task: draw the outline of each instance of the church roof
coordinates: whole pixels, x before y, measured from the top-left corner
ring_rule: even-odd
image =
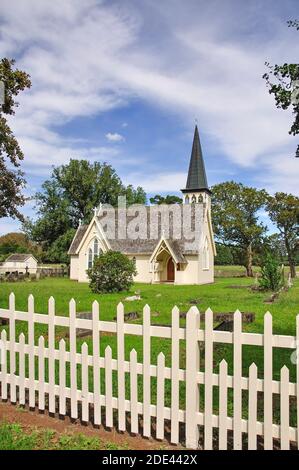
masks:
[[[195,128],[192,149],[187,180],[186,187],[182,192],[192,192],[205,191],[210,192],[208,185],[205,168],[203,156],[200,142],[198,128],[196,124]]]
[[[183,216],[181,211],[177,214],[170,212],[169,221],[169,234],[164,234],[161,228],[161,219],[158,218],[157,232],[157,236],[151,238],[150,234],[153,229],[153,222],[151,221],[150,206],[145,206],[147,213],[147,228],[146,226],[147,235],[147,239],[138,238],[134,240],[127,238],[117,238],[119,221],[118,220],[118,211],[115,211],[115,231],[116,237],[112,238],[108,235],[106,226],[101,221],[103,216],[95,218],[100,224],[105,234],[109,244],[112,250],[131,255],[138,254],[152,254],[161,238],[165,236],[172,248],[176,253],[178,258],[183,259],[183,255],[190,254],[198,254],[199,250],[199,241],[196,248],[190,249],[190,242],[193,242],[189,238],[185,238],[183,233],[180,239],[174,236],[174,226],[178,227],[181,222],[178,218]],[[75,255],[84,236],[89,226],[87,225],[81,225],[78,229],[73,240],[68,253],[71,255]],[[191,225],[193,232],[195,225],[195,213],[193,209],[191,216]],[[126,220],[127,224],[127,228],[135,216],[127,215]],[[198,223],[201,225],[202,221]]]

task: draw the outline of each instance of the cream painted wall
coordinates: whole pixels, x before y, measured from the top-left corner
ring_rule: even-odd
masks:
[[[135,282],[140,282],[151,283],[152,281],[152,274],[149,270],[149,255],[145,255],[137,254],[134,256],[136,259],[136,266],[137,274],[134,278]],[[133,256],[129,256],[130,260],[131,258],[132,260]]]
[[[79,256],[77,255],[71,255],[70,264],[70,279],[73,280],[78,280],[79,270]]]

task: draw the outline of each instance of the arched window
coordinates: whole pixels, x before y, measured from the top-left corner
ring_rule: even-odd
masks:
[[[89,248],[88,253],[88,269],[91,269],[93,264],[93,252],[91,248]]]
[[[97,256],[98,256],[99,252],[99,243],[97,237],[94,241],[94,257]]]
[[[201,193],[198,197],[198,203],[203,203],[203,197]]]
[[[87,255],[87,263],[88,269],[92,268],[95,257],[99,256],[102,252],[102,251],[99,245],[99,241],[96,237],[90,244]]]
[[[209,246],[207,237],[204,244],[203,257],[203,269],[208,270],[209,268]]]
[[[188,194],[185,198],[185,204],[189,204],[190,200]]]
[[[195,204],[196,202],[196,197],[197,196],[193,195],[191,200],[192,204]]]

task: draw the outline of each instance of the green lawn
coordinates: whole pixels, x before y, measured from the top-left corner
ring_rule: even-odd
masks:
[[[59,433],[55,430],[44,428],[41,429],[24,427],[17,423],[4,423],[6,422],[0,424],[0,449],[2,450],[123,450],[127,448],[123,446],[117,446],[114,442],[104,441],[96,437],[89,437],[80,433],[73,434],[68,432]]]
[[[20,310],[27,310],[27,297],[31,292],[35,298],[35,311],[41,313],[47,313],[47,300],[52,294],[56,300],[56,312],[60,315],[68,315],[68,302],[72,297],[76,299],[78,311],[91,311],[92,300],[98,300],[100,304],[100,317],[105,320],[113,320],[116,314],[116,306],[118,302],[123,301],[127,295],[131,295],[138,289],[141,293],[142,301],[125,302],[125,312],[135,311],[141,314],[143,306],[148,302],[152,312],[152,324],[171,324],[171,308],[176,304],[184,313],[191,307],[190,301],[197,300],[199,309],[203,312],[210,306],[214,312],[230,312],[238,309],[242,311],[255,313],[255,322],[251,324],[244,324],[244,330],[258,333],[263,331],[263,316],[268,309],[273,314],[273,330],[275,334],[295,335],[295,322],[296,316],[299,312],[299,279],[295,281],[295,285],[288,292],[282,293],[277,301],[269,306],[263,302],[269,297],[269,293],[254,292],[248,288],[254,281],[246,278],[218,278],[214,284],[199,286],[185,286],[137,284],[127,293],[99,295],[91,293],[87,284],[82,284],[62,278],[48,278],[36,282],[4,283],[0,284],[0,307],[7,308],[9,293],[13,291],[16,296],[16,307]],[[243,376],[248,376],[248,366],[254,361],[257,365],[260,377],[263,377],[263,351],[261,347],[243,346]],[[295,381],[295,366],[291,364],[290,358],[291,350],[281,349],[274,349],[274,379],[279,380],[280,368],[285,364],[289,367],[291,380]],[[166,365],[171,366],[171,348],[170,341],[152,338],[152,364],[156,363],[158,353],[163,351],[166,358]],[[218,363],[224,358],[229,362],[229,373],[232,373],[232,347],[228,345],[216,345],[214,357],[215,371],[218,371]],[[125,342],[127,359],[132,348],[136,349],[140,362],[142,358],[142,338],[127,334]],[[116,339],[114,335],[101,335],[101,355],[107,345],[111,345],[114,357],[116,357]],[[82,343],[86,340],[90,354],[92,350],[91,337],[78,340],[78,352]],[[36,338],[41,334],[47,335],[47,329],[41,325],[36,325]],[[185,367],[185,344],[181,341],[181,368]],[[56,334],[57,346],[60,338],[65,336],[65,329],[56,327]],[[18,322],[17,329],[17,334],[27,330],[25,322]],[[170,394],[170,381],[166,380],[166,403],[169,404]],[[156,381],[152,377],[152,399],[154,404],[156,396],[155,387]],[[181,406],[184,407],[184,384],[181,384],[180,394]],[[218,404],[218,392],[215,388],[214,404],[216,412]],[[247,413],[247,400],[244,392],[244,417]],[[117,394],[117,380],[114,372],[114,393]],[[142,397],[142,384],[140,376],[139,385],[140,400]],[[129,398],[129,376],[126,380],[127,395]],[[90,390],[92,390],[92,371],[90,371]],[[102,381],[102,391],[104,394],[104,381]],[[80,374],[78,369],[78,381],[80,384]],[[292,424],[296,418],[292,413]],[[186,322],[182,318],[181,327]],[[229,408],[231,412],[232,405],[230,400]],[[279,411],[277,404],[275,415]],[[203,360],[200,367],[204,368]]]

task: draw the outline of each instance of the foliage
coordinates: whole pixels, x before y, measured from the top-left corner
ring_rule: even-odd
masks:
[[[155,197],[150,198],[150,203],[153,204],[157,205],[166,204],[170,205],[173,204],[180,204],[183,202],[181,198],[175,195],[168,195],[164,196],[158,195],[153,196]]]
[[[18,233],[12,232],[7,234],[0,237],[0,260],[2,261],[6,259],[9,254],[16,253],[32,253],[37,259],[40,255],[40,251],[39,247],[35,244],[31,243],[27,236],[22,233]]]
[[[289,133],[294,136],[299,134],[299,64],[290,64],[284,63],[282,66],[277,64],[273,66],[266,62],[269,72],[264,74],[263,77],[266,81],[267,85],[269,89],[269,93],[274,95],[277,108],[280,108],[284,110],[291,108],[293,112],[294,118],[293,124],[291,126]],[[299,20],[288,21],[288,26],[296,28],[299,32]],[[296,153],[296,157],[299,157],[299,144]]]
[[[263,289],[268,290],[276,291],[282,286],[283,280],[283,276],[281,266],[276,258],[271,254],[267,253],[262,264],[261,271],[261,276],[259,280],[259,284]]]
[[[146,196],[144,190],[140,187],[134,188],[130,185],[125,187],[113,168],[105,163],[96,162],[92,164],[86,160],[71,160],[68,164],[54,168],[51,177],[43,183],[42,190],[35,195],[37,213],[38,217],[37,221],[26,220],[23,228],[32,240],[42,243],[45,250],[49,250],[54,242],[66,234],[70,228],[76,229],[80,220],[88,224],[93,214],[93,208],[102,203],[116,205],[118,201],[118,196],[126,196],[129,204],[146,202]]]
[[[215,259],[215,265],[234,265],[233,258],[234,260],[233,255],[231,247],[226,245],[222,243],[216,242],[216,247],[217,255]]]
[[[119,252],[110,250],[109,252],[103,253],[95,259],[93,267],[87,272],[90,279],[90,286],[92,291],[98,293],[117,292],[127,290],[130,288],[133,283],[133,276],[136,275],[136,269],[134,261],[129,259],[127,256]]]
[[[248,277],[253,275],[252,267],[253,261],[253,248],[261,242],[263,234],[266,232],[266,227],[258,220],[258,211],[263,208],[267,200],[267,195],[266,191],[244,186],[243,184],[231,181],[212,186],[212,205],[213,209],[212,214],[215,234],[219,241],[229,244],[234,244],[242,250],[242,253],[246,253],[243,258],[243,262],[246,267]]]
[[[69,264],[70,258],[67,253],[70,246],[73,238],[75,234],[76,230],[71,228],[64,234],[58,237],[53,243],[45,255],[45,261],[48,261],[52,263],[62,263]]]
[[[271,221],[277,226],[282,238],[288,258],[292,278],[296,276],[295,262],[296,254],[298,247],[299,225],[299,198],[293,195],[281,192],[277,192],[274,196],[268,198],[267,209]]]
[[[23,173],[20,169],[20,162],[24,157],[23,153],[7,121],[5,115],[11,116],[15,114],[15,109],[18,105],[15,98],[20,92],[31,86],[29,75],[21,70],[13,69],[15,61],[5,58],[0,61],[0,81],[4,83],[5,95],[4,100],[4,104],[0,105],[0,218],[8,216],[22,220],[23,218],[17,207],[24,205],[25,199],[21,192],[25,184]]]

